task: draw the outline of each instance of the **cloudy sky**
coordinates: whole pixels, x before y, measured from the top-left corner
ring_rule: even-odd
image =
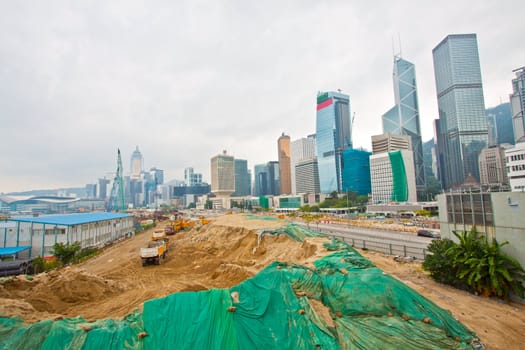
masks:
[[[210,158],[224,149],[237,158],[248,159],[249,166],[277,159],[277,139],[283,131],[294,140],[315,132],[315,101],[317,92],[341,89],[350,96],[352,112],[355,116],[353,138],[355,147],[370,148],[370,136],[381,133],[381,115],[394,104],[392,81],[393,43],[398,52],[400,36],[402,56],[416,65],[422,131],[424,142],[433,137],[432,120],[438,117],[431,50],[448,34],[477,33],[486,107],[508,101],[514,69],[525,65],[525,41],[524,2],[520,0],[480,1],[321,1],[317,0],[275,1],[220,0],[208,1],[0,1],[0,192],[76,186],[92,183],[116,170],[117,147],[121,149],[125,172],[129,172],[131,152],[138,145],[143,154],[146,168],[157,167],[165,170],[165,179],[183,179],[183,168],[192,166],[209,181]]]

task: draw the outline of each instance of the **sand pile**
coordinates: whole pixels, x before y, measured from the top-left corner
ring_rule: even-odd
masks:
[[[95,258],[80,265],[37,275],[31,281],[22,276],[5,280],[0,286],[0,314],[8,316],[18,315],[29,322],[61,315],[68,317],[82,316],[90,320],[112,317],[122,317],[136,309],[141,309],[144,301],[180,291],[196,291],[205,289],[231,287],[254,275],[273,261],[293,262],[307,265],[327,253],[322,244],[325,240],[320,238],[308,239],[304,242],[297,242],[284,235],[258,237],[258,230],[280,227],[287,222],[281,221],[247,220],[250,228],[227,225],[218,220],[213,223],[191,231],[178,234],[170,238],[170,249],[166,260],[162,265],[141,266],[139,251],[149,240],[151,232],[146,232],[110,248]],[[228,219],[236,217],[229,215]]]

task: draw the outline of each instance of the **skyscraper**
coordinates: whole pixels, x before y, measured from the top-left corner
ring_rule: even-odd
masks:
[[[280,188],[280,194],[291,194],[291,179],[290,142],[290,137],[282,133],[278,140],[278,156],[279,166]]]
[[[415,202],[417,199],[414,172],[413,152],[406,150],[398,150],[396,151],[379,153],[370,156],[370,172],[371,182],[372,204],[395,202]]]
[[[268,189],[268,168],[266,164],[259,164],[254,166],[254,196],[261,196],[266,195],[270,193]]]
[[[211,158],[211,192],[215,194],[218,197],[229,197],[235,190],[234,161],[234,157],[227,155],[226,151],[222,151],[224,152]],[[230,203],[225,203],[227,208]]]
[[[191,186],[196,186],[202,183],[202,174],[194,172],[194,168],[193,167],[189,167],[184,169],[184,181],[186,185],[186,186],[193,187]]]
[[[314,156],[314,158],[305,159],[297,163],[295,170],[296,193],[306,193],[315,194],[320,192],[319,183],[319,174],[318,169],[317,160]]]
[[[321,193],[342,192],[342,152],[347,149],[352,148],[350,110],[350,105],[349,96],[338,92],[320,92],[317,97],[316,138],[317,155],[319,174],[320,189]]]
[[[141,174],[143,170],[143,157],[140,151],[139,150],[138,146],[136,146],[136,150],[132,153],[130,165],[131,165],[131,178],[134,179],[139,179]]]
[[[368,195],[371,191],[370,159],[371,153],[361,149],[348,149],[343,152],[343,190],[355,192],[359,195]]]
[[[488,128],[483,94],[481,74],[476,34],[447,35],[433,50],[433,57],[439,114],[439,127],[437,140],[440,171],[442,186],[445,190],[462,184],[467,176],[471,175],[480,181],[478,157],[481,151],[488,143]]]
[[[317,188],[319,191],[319,184],[317,162],[315,158],[315,150],[316,146],[315,139],[315,134],[293,141],[290,145],[290,151],[292,193],[294,194],[303,192],[298,190],[297,185],[296,168],[299,163],[306,160],[315,160],[316,165],[315,166],[316,175],[317,177],[315,181],[317,185],[312,183],[310,188]],[[301,187],[304,189],[304,186]]]
[[[514,134],[515,142],[525,142],[525,67],[521,67],[512,71],[516,73],[516,78],[512,80],[513,92],[510,96]]]
[[[251,179],[247,164],[247,160],[239,159],[234,159],[235,177],[235,191],[231,196],[246,196],[250,195],[251,191]]]
[[[395,102],[395,106],[382,116],[383,132],[398,135],[408,135],[411,139],[411,145],[414,156],[414,163],[417,191],[423,192],[426,187],[424,168],[422,143],[420,127],[417,88],[414,64],[397,56],[394,57],[393,79]]]

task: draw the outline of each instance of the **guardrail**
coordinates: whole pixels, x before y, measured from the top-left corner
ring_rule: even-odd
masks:
[[[332,238],[341,240],[351,245],[352,247],[365,250],[369,250],[395,256],[412,257],[418,260],[424,260],[427,253],[427,249],[414,245],[387,243],[381,240],[364,238],[349,237],[342,233],[319,229],[318,231]]]

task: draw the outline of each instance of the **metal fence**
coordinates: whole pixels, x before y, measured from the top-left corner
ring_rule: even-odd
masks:
[[[389,255],[395,256],[412,257],[418,260],[424,260],[427,253],[427,248],[416,245],[388,243],[380,240],[366,238],[348,237],[348,234],[344,234],[332,231],[328,232],[319,231],[330,237],[346,242],[355,248],[383,253]]]

